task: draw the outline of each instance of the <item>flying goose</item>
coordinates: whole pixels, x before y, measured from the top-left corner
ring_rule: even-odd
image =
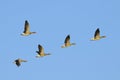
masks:
[[[75,45],[75,43],[70,43],[70,35],[67,35],[66,39],[65,37],[64,45],[61,46],[61,48],[70,47],[68,46]]]
[[[31,34],[35,34],[37,32],[30,32],[30,28],[29,24],[27,20],[25,20],[24,30],[22,34],[20,35],[25,36],[27,36]]]
[[[25,60],[23,60],[19,58],[14,61],[14,63],[19,67],[21,64],[21,62],[28,62]]]
[[[93,38],[91,38],[92,41],[99,40],[102,38],[106,38],[106,36],[100,36],[100,31],[98,27],[96,30]]]
[[[43,57],[51,54],[49,53],[44,53],[44,49],[39,43],[38,48],[38,50],[40,50],[35,52],[39,54],[35,57],[38,57],[36,58]]]

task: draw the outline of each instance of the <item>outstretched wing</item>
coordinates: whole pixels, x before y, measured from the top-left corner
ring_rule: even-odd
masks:
[[[100,31],[98,27],[96,31],[95,30],[94,38],[100,38]]]
[[[29,33],[30,31],[30,27],[28,21],[26,19],[24,27],[24,33]]]
[[[19,67],[21,65],[19,60],[17,60],[19,59],[15,60],[16,65]]]
[[[70,35],[66,35],[68,36],[66,37],[64,43],[70,43]]]
[[[39,51],[39,54],[44,54],[44,49],[43,48],[39,43],[38,47]]]

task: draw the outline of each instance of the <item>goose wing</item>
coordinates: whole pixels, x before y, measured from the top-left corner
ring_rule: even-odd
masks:
[[[15,60],[17,66],[20,66],[21,65],[19,60],[17,60],[19,59]]]
[[[95,30],[94,38],[99,38],[100,36],[100,31],[98,27],[96,31]]]
[[[44,49],[43,48],[39,43],[38,47],[39,51],[39,54],[44,54]]]
[[[70,43],[70,35],[66,35],[68,36],[66,37],[64,43],[66,44],[64,45],[69,45]]]
[[[24,27],[24,33],[29,33],[30,31],[30,27],[28,21],[26,19]]]

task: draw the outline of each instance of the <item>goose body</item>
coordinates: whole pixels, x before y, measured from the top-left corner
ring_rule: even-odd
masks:
[[[101,38],[106,38],[106,36],[100,36],[100,32],[99,28],[97,28],[94,34],[94,37],[90,39],[93,41],[103,39]]]
[[[51,54],[49,53],[44,53],[44,49],[39,43],[38,47],[38,51],[35,52],[39,54],[35,57],[38,57],[36,58],[43,57]]]
[[[14,63],[19,67],[21,64],[21,62],[28,62],[25,60],[23,60],[19,58],[14,61]]]
[[[70,43],[70,35],[66,35],[68,36],[66,37],[64,43],[61,47],[61,48],[65,48],[76,44],[74,43]]]
[[[31,32],[30,30],[30,26],[27,20],[25,20],[24,30],[22,34],[20,35],[25,36],[26,36],[37,33],[35,32]]]

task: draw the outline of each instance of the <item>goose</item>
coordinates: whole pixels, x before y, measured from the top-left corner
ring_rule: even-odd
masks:
[[[35,32],[30,32],[30,28],[29,24],[27,20],[25,20],[24,30],[22,34],[20,35],[25,36],[26,36],[37,33]]]
[[[28,62],[25,60],[23,60],[19,58],[14,61],[14,63],[19,67],[21,64],[21,62]]]
[[[70,35],[67,35],[66,39],[65,37],[64,45],[61,46],[61,48],[65,48],[76,44],[74,43],[70,43]]]
[[[44,49],[39,43],[38,47],[38,51],[35,52],[39,54],[36,56],[36,58],[43,57],[51,54],[49,53],[44,53]]]
[[[103,38],[106,38],[106,36],[100,36],[100,31],[98,27],[96,30],[93,38],[91,38],[92,41],[99,40]]]

